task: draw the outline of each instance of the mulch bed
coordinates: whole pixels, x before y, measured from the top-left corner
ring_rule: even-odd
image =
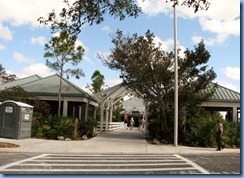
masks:
[[[19,145],[11,143],[4,142],[0,142],[0,148],[14,148],[21,147]]]

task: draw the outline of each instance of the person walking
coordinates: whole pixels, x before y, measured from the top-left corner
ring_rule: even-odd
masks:
[[[222,124],[219,120],[217,120],[217,124],[216,135],[216,141],[218,145],[218,149],[217,147],[216,151],[220,151],[225,148],[223,147],[225,146],[222,140],[224,129],[223,125]]]
[[[131,131],[134,125],[134,121],[133,117],[131,117],[130,122],[130,129]]]

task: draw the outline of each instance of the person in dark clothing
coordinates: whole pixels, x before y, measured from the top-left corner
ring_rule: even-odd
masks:
[[[216,151],[220,151],[225,148],[223,147],[225,146],[222,140],[224,129],[222,123],[218,120],[217,119],[217,123],[216,136],[216,141],[218,145],[218,147]]]

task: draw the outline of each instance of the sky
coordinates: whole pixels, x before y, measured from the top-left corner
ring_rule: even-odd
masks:
[[[177,32],[178,36],[177,40],[178,48],[185,49],[193,49],[203,38],[206,49],[210,52],[211,57],[208,63],[210,69],[212,66],[218,77],[214,81],[221,85],[240,93],[240,1],[236,0],[209,0],[211,4],[208,10],[195,13],[193,9],[182,6],[177,6]],[[0,62],[7,72],[15,74],[20,78],[36,74],[45,77],[56,73],[45,65],[44,51],[44,44],[50,40],[52,35],[48,27],[41,26],[37,20],[40,17],[47,17],[47,14],[54,9],[58,13],[64,5],[62,0],[0,0]],[[82,62],[78,65],[86,75],[78,80],[74,78],[70,78],[71,82],[84,89],[87,84],[91,84],[91,76],[95,70],[99,70],[105,77],[105,84],[110,87],[121,82],[118,71],[113,71],[102,64],[101,60],[96,57],[98,53],[108,54],[114,46],[111,41],[114,34],[118,29],[122,30],[124,34],[133,34],[144,35],[148,29],[155,34],[155,40],[161,42],[165,50],[173,50],[174,40],[173,8],[171,3],[165,3],[165,0],[147,0],[143,2],[141,0],[137,0],[138,5],[142,7],[143,12],[137,19],[130,17],[123,21],[109,16],[105,16],[105,21],[99,25],[95,25],[91,26],[87,25],[83,26],[79,35],[77,43],[83,46],[85,50]]]

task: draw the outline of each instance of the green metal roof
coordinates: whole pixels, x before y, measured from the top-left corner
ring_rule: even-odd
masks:
[[[240,102],[240,93],[237,92],[222,86],[216,83],[211,83],[209,86],[209,88],[214,88],[212,87],[216,86],[216,89],[214,93],[210,99],[210,101],[217,101],[234,102]],[[207,88],[206,90],[208,90]]]
[[[21,85],[22,88],[29,92],[35,93],[41,95],[49,96],[58,95],[59,91],[59,87],[60,77],[59,75],[55,74],[38,80]],[[62,81],[62,96],[80,96],[88,98],[90,97],[90,95],[72,83],[67,80],[63,78]]]
[[[25,78],[20,79],[5,83],[0,85],[0,90],[5,90],[3,89],[10,88],[16,86],[20,86],[27,83],[41,79],[41,77],[37,75],[32,75],[34,76],[30,76]]]
[[[0,85],[0,90],[16,86],[20,86],[21,87],[25,90],[29,92],[34,93],[40,96],[58,96],[59,90],[59,88],[60,76],[56,74],[43,78],[37,75],[35,75],[21,79],[16,80],[11,82]],[[80,88],[69,81],[63,78],[62,81],[62,96],[69,96],[90,98],[95,101],[96,101],[93,97]]]
[[[138,97],[133,97],[127,100],[122,103],[124,109],[127,110],[133,109],[134,107],[140,110],[144,110],[145,108],[144,104],[143,103],[143,99],[137,98]]]

